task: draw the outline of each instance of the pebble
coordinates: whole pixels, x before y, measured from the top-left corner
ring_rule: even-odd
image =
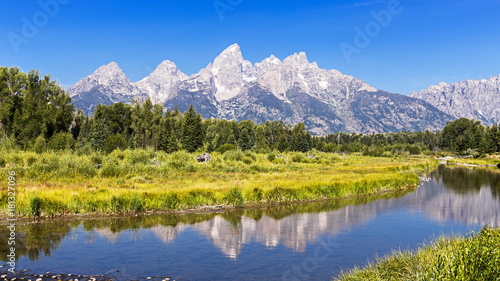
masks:
[[[0,278],[5,279],[7,276],[8,275],[1,275]]]
[[[37,281],[44,281],[40,278],[39,278],[37,279],[35,280]]]

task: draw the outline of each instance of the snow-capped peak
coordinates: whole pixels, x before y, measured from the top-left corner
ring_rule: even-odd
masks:
[[[307,56],[305,52],[298,52],[300,53],[296,53],[288,57],[284,60],[284,63],[293,63],[297,65],[308,65],[309,63]]]
[[[232,45],[225,49],[222,53],[222,54],[231,53],[240,54],[241,56],[241,51],[240,46],[236,43]]]
[[[93,74],[88,77],[90,77],[96,80],[101,84],[107,85],[115,83],[119,81],[125,82],[130,82],[122,70],[118,65],[117,63],[113,61],[106,65],[104,65],[97,69]]]
[[[186,80],[190,77],[180,71],[174,63],[168,60],[164,60],[149,76],[145,78],[134,84],[140,89],[144,92],[148,93],[148,95],[153,101],[158,103],[162,103],[170,97],[175,94],[174,92],[178,89],[179,85],[182,81]]]

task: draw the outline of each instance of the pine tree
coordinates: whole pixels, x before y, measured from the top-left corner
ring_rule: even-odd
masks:
[[[291,149],[295,151],[297,151],[306,152],[310,150],[310,134],[308,135],[306,131],[304,123],[299,123],[293,128],[292,135],[292,140]]]
[[[240,137],[238,141],[238,145],[240,149],[244,151],[249,150],[252,148],[251,142],[248,130],[245,128],[243,128],[240,133]]]
[[[203,145],[204,134],[201,116],[199,113],[198,115],[191,104],[189,110],[184,113],[182,128],[181,140],[182,148],[190,152],[194,152]]]
[[[277,149],[281,152],[283,152],[287,150],[289,145],[288,146],[288,142],[284,136],[281,136],[279,139]]]

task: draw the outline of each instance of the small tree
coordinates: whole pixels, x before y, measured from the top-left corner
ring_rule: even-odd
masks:
[[[127,148],[127,144],[125,139],[124,139],[122,135],[118,134],[115,134],[107,138],[106,143],[105,141],[104,151],[108,154],[117,149],[122,149],[122,150]]]
[[[250,150],[252,146],[251,141],[248,130],[246,128],[242,128],[244,129],[240,132],[240,137],[238,142],[238,146],[239,146],[241,150],[246,151],[246,150]]]
[[[49,150],[50,149],[55,150],[74,149],[76,143],[71,133],[67,132],[61,132],[52,136],[48,143]]]

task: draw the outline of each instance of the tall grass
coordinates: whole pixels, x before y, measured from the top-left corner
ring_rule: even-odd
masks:
[[[442,237],[413,253],[408,251],[399,251],[379,260],[363,269],[356,268],[347,273],[343,273],[336,279],[346,281],[369,280],[497,280],[500,276],[500,229],[491,229],[487,226],[478,233],[457,237]]]
[[[67,151],[37,153],[28,151],[0,150],[0,170],[5,176],[9,170],[15,170],[17,179],[17,213],[24,216],[55,216],[70,213],[120,213],[193,208],[208,205],[231,205],[237,207],[250,203],[277,203],[324,198],[336,198],[354,195],[372,194],[388,190],[395,190],[416,185],[419,181],[413,169],[423,169],[433,164],[432,160],[419,158],[382,158],[355,156],[343,159],[332,153],[318,153],[312,160],[302,153],[281,154],[283,158],[271,157],[267,154],[230,150],[222,154],[214,152],[209,163],[197,163],[195,155],[182,151],[171,154],[150,150],[133,150],[116,150],[107,155],[96,152],[82,153]],[[0,209],[5,214],[7,206],[6,189],[2,186]]]

